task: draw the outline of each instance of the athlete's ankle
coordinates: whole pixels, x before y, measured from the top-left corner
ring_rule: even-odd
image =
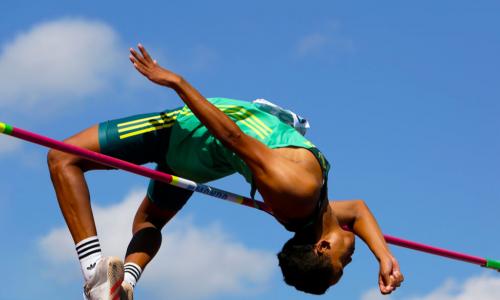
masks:
[[[132,262],[128,262],[124,264],[125,273],[124,278],[124,282],[128,283],[134,289],[142,273],[142,268],[138,265]]]
[[[75,247],[79,257],[81,269],[86,283],[94,276],[97,265],[102,258],[102,255],[99,240],[96,235],[85,239],[77,243]]]

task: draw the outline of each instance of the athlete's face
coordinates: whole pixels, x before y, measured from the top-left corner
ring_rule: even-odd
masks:
[[[346,266],[352,261],[352,256],[354,252],[355,248],[355,238],[354,234],[348,231],[341,230],[331,233],[328,239],[320,240],[316,245],[316,253],[319,255],[325,255],[330,258],[332,263],[335,267],[343,269]],[[332,284],[335,284],[340,278],[332,278]]]

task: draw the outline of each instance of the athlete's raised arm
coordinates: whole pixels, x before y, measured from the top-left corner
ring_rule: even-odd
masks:
[[[363,200],[354,200],[352,201],[339,201],[329,202],[338,220],[340,225],[344,225],[352,228],[353,232],[361,238],[368,246],[378,260],[380,265],[379,276],[379,285],[380,291],[384,294],[390,293],[398,287],[404,279],[397,261],[391,253],[386,243],[377,221]]]
[[[254,175],[257,176],[266,172],[266,163],[275,155],[269,148],[257,140],[243,133],[237,125],[225,114],[212,104],[193,87],[181,76],[160,66],[157,61],[152,59],[149,54],[143,46],[139,43],[138,48],[140,52],[130,49],[130,59],[136,69],[147,78],[154,83],[174,89],[199,120],[207,127],[209,131],[227,147],[233,151],[246,162]]]

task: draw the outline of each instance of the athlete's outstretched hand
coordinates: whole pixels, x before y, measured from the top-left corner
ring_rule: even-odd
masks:
[[[149,54],[144,47],[140,44],[138,44],[139,53],[134,49],[130,47],[130,54],[129,58],[136,69],[143,75],[151,81],[155,83],[163,86],[172,87],[181,80],[181,77],[174,73],[160,66],[157,61],[152,59]]]
[[[387,257],[380,260],[379,283],[379,287],[382,294],[389,294],[395,290],[399,287],[404,279],[397,261],[392,255],[388,255]]]

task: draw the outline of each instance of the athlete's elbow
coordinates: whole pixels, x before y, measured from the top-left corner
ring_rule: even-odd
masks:
[[[369,209],[365,201],[361,199],[356,199],[358,200],[353,200],[354,209],[356,212],[356,214],[358,217],[364,215],[367,211],[368,213]]]
[[[358,208],[363,209],[367,208],[367,205],[365,201],[361,199],[356,199],[358,200],[354,200],[354,203]]]
[[[234,149],[241,145],[244,135],[244,134],[236,125],[236,128],[232,128],[227,130],[221,137],[221,142],[227,146],[231,149]]]

